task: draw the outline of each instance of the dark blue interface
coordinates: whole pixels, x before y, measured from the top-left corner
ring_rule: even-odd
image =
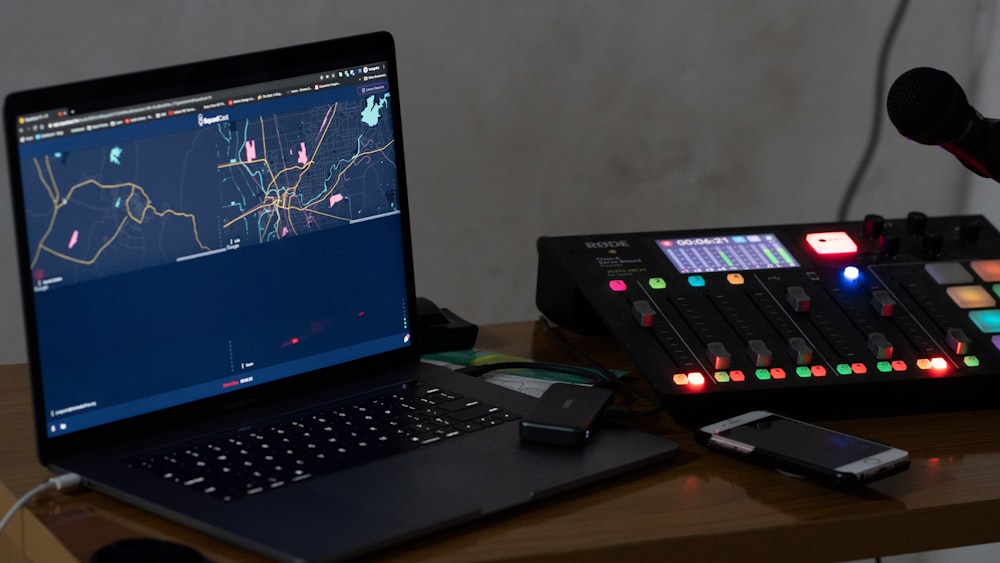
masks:
[[[58,138],[24,137],[19,149],[40,360],[50,435],[63,434],[409,345],[406,272],[391,100],[383,62],[355,69],[366,82],[341,85],[334,79],[316,87],[263,89],[258,95],[218,101],[177,112],[152,105],[146,114],[96,119],[74,116],[78,123]]]

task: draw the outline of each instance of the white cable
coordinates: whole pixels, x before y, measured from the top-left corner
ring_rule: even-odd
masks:
[[[26,493],[14,503],[0,522],[0,534],[8,523],[20,508],[37,495],[48,490],[60,490],[78,485],[81,479],[79,475],[75,473],[69,473],[61,475],[54,476],[44,483],[37,486]]]

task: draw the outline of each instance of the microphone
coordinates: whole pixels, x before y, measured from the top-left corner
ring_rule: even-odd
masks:
[[[886,103],[889,119],[903,136],[922,144],[940,146],[955,156],[967,168],[978,175],[1000,182],[1000,120],[985,118],[970,105],[962,88],[948,72],[926,67],[918,67],[907,71],[898,77],[889,90]]]

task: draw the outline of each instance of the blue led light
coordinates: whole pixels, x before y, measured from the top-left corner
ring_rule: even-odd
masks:
[[[855,266],[848,266],[844,268],[842,276],[849,281],[853,281],[857,280],[860,276],[860,270]]]

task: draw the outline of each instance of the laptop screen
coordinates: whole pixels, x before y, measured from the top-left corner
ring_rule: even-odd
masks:
[[[44,418],[50,438],[411,345],[409,336],[406,228],[402,217],[388,60],[375,59],[304,74],[251,83],[232,80],[222,88],[162,98],[121,96],[119,102],[86,101],[77,108],[72,99],[40,111],[14,115],[18,168],[23,220],[32,287],[34,367],[43,374]]]

